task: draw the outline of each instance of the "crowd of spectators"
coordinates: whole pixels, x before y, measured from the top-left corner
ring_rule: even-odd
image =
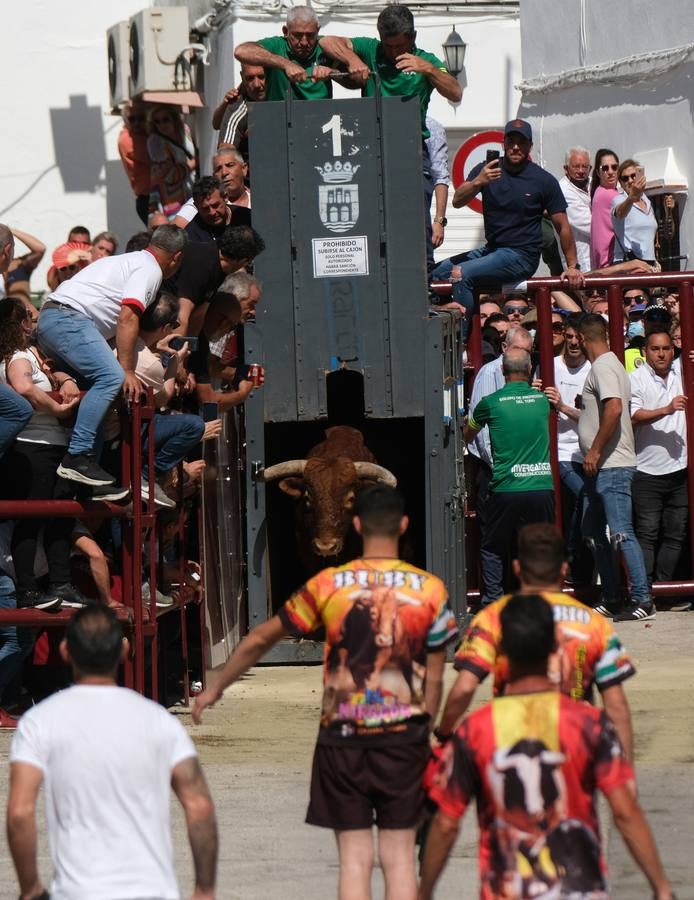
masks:
[[[433,90],[452,102],[461,101],[461,86],[436,56],[417,47],[413,16],[406,7],[391,4],[378,15],[378,39],[322,36],[315,13],[307,7],[292,7],[280,35],[238,45],[241,81],[225,93],[212,117],[219,141],[210,172],[200,172],[192,130],[176,106],[133,100],[125,106],[118,147],[144,228],[121,248],[114,233],[72,226],[65,242],[53,250],[42,304],[31,276],[46,252],[45,244],[27,232],[0,225],[0,265],[6,296],[0,303],[0,441],[4,499],[68,499],[133,503],[127,485],[119,486],[120,406],[139,402],[145,389],[154,392],[155,471],[143,470],[143,499],[152,491],[157,509],[175,508],[178,464],[192,486],[201,478],[200,443],[221,433],[219,417],[203,422],[201,404],[214,404],[219,414],[244,402],[263,377],[252,377],[243,361],[243,325],[252,319],[262,291],[251,266],[265,244],[252,226],[251,163],[248,152],[248,103],[282,101],[290,90],[300,100],[331,98],[333,80],[372,97],[377,70],[383,94],[416,97],[420,107],[428,269],[433,280],[450,279],[454,302],[468,324],[479,310],[484,365],[474,381],[468,424],[482,542],[483,602],[492,602],[507,588],[506,561],[517,525],[552,516],[546,425],[551,404],[559,418],[559,460],[569,502],[567,520],[573,581],[591,580],[595,562],[603,588],[602,613],[620,614],[613,550],[620,548],[630,570],[633,618],[652,614],[651,583],[672,578],[682,550],[687,498],[685,408],[678,357],[681,350],[677,295],[632,288],[624,293],[624,329],[628,375],[616,377],[620,386],[594,384],[596,436],[581,436],[588,413],[580,401],[607,346],[593,353],[607,308],[603,292],[582,289],[586,271],[648,273],[658,270],[657,224],[639,162],[598,149],[592,179],[589,152],[580,146],[568,149],[561,181],[530,160],[532,129],[526,121],[514,119],[505,127],[504,156],[478,165],[454,191],[453,207],[463,206],[482,193],[486,245],[442,261],[433,258],[445,235],[449,179],[445,131],[427,112]],[[84,590],[115,607],[110,575],[116,565],[112,530],[67,519],[22,521],[2,524],[0,607],[52,610],[85,603]],[[537,314],[522,282],[536,272],[540,258],[560,258],[563,290],[553,292],[552,323],[556,385],[541,396],[536,364]],[[9,706],[16,691],[17,671],[31,644],[21,627],[0,629],[0,706]],[[602,489],[612,441],[620,444],[624,505],[610,514],[605,495],[616,496],[614,484]],[[497,416],[499,394],[510,386],[529,441],[518,442],[518,422],[504,423]],[[591,535],[595,559],[584,551],[583,511],[596,519]],[[88,589],[73,584],[76,557],[91,573]],[[602,418],[615,399],[621,405],[608,435]],[[631,531],[631,480],[640,486],[634,502],[635,531]],[[548,252],[547,224],[561,245]],[[529,455],[517,470],[519,443]],[[600,510],[611,529],[608,546]],[[523,466],[534,484],[516,476]],[[0,726],[13,718],[0,710]],[[612,353],[611,368],[624,371]]]

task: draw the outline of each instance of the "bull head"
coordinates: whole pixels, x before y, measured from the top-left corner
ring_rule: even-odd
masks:
[[[326,460],[314,458],[308,460],[291,460],[271,466],[261,472],[259,478],[266,482],[279,479],[279,486],[282,491],[297,500],[301,499],[302,529],[306,531],[314,554],[324,557],[335,556],[341,552],[345,536],[348,531],[358,482],[367,481],[381,482],[395,488],[397,481],[390,471],[374,463],[344,459]],[[343,471],[346,466],[352,474],[342,480],[336,477],[338,471]]]

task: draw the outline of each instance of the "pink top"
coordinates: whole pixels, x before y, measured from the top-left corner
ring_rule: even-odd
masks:
[[[591,237],[591,269],[602,268],[612,264],[614,255],[614,246],[615,238],[612,224],[611,207],[613,198],[620,192],[615,188],[606,188],[599,186],[596,190],[592,200]]]

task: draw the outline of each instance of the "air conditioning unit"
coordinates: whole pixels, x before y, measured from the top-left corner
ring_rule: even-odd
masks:
[[[109,91],[111,107],[116,107],[126,102],[129,98],[129,21],[121,21],[107,30],[107,48]]]
[[[131,17],[129,33],[130,85],[130,96],[135,97],[145,92],[168,91],[190,89],[182,67],[175,65],[182,51],[189,43],[189,24],[187,7],[166,7],[144,10]]]

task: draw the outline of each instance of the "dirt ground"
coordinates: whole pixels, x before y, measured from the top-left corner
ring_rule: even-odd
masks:
[[[223,701],[207,713],[202,727],[192,726],[188,711],[174,708],[195,739],[216,802],[221,838],[218,897],[224,900],[303,900],[336,896],[337,858],[332,833],[304,825],[311,754],[317,728],[320,694],[320,667],[259,667],[228,691]],[[694,613],[659,614],[656,622],[622,624],[618,628],[639,672],[626,686],[635,722],[637,768],[641,801],[652,825],[667,870],[681,900],[694,900],[694,854],[691,849],[690,826],[694,804],[694,752],[692,748],[694,709],[694,668],[692,664]],[[474,813],[470,810],[437,895],[442,900],[465,900],[477,897],[476,854],[477,831]],[[652,895],[607,819],[604,830],[614,900],[646,900]],[[174,838],[178,870],[184,897],[192,886],[192,868],[181,816],[176,808],[174,812]],[[0,846],[0,898],[17,897],[16,883],[4,841]],[[44,834],[41,841],[41,868],[48,879],[50,867]],[[383,898],[382,876],[377,869],[374,875],[374,900]],[[1,732],[0,751],[6,764],[10,735]],[[7,764],[0,766],[0,792],[6,794]],[[480,702],[488,696],[486,689],[480,693]]]

